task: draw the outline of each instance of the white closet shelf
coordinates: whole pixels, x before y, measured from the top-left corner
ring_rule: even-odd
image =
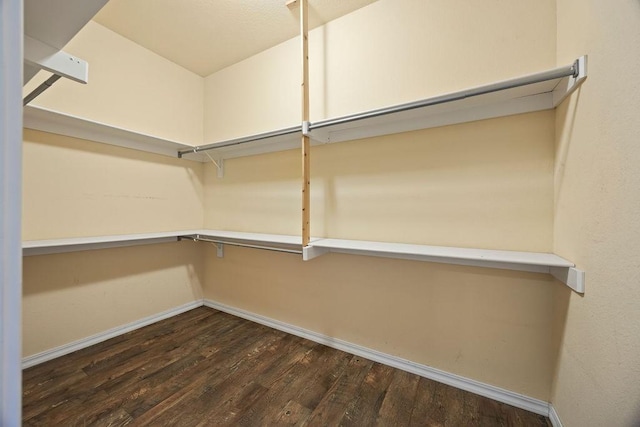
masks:
[[[383,108],[304,124],[274,131],[213,143],[180,151],[179,155],[184,156],[207,152],[217,161],[231,158],[299,148],[302,133],[311,137],[313,145],[359,139],[462,123],[531,112],[555,108],[587,78],[587,56],[582,56],[571,65],[438,96]]]
[[[41,255],[120,247],[173,242],[180,240],[190,240],[209,241],[213,243],[255,247],[266,249],[280,250],[286,252],[302,253],[301,236],[279,235],[241,232],[201,229],[191,229],[174,231],[149,233],[99,236],[38,240],[23,241],[22,245],[23,251],[23,256]]]
[[[65,77],[78,82],[87,84],[88,78],[88,64],[83,60],[61,50],[93,17],[107,2],[107,0],[75,0],[53,1],[25,0],[24,5],[23,79],[23,85],[28,82],[41,70],[45,70],[54,74],[24,98],[23,103],[28,103],[53,84],[59,77]]]
[[[434,246],[325,238],[312,238],[308,246],[302,247],[302,236],[242,232],[206,229],[196,229],[165,232],[42,240],[23,241],[23,256],[41,255],[171,242],[182,240],[202,241],[216,244],[219,258],[223,256],[223,245],[237,246],[299,254],[307,261],[330,252],[431,262],[542,273],[549,273],[579,293],[584,293],[585,273],[577,269],[573,263],[555,254],[545,253]]]
[[[337,239],[316,239],[303,249],[303,259],[308,260],[330,252],[402,259],[481,267],[545,273],[551,274],[577,292],[584,293],[584,272],[575,268],[573,263],[557,255],[549,253],[527,252],[435,246]]]
[[[586,79],[587,59],[584,55],[568,66],[417,101],[330,119],[304,124],[304,133],[311,137],[313,145],[365,138],[512,115],[555,108]],[[204,162],[212,158],[217,162],[226,159],[299,148],[303,129],[302,124],[276,130],[198,146],[173,141],[37,106],[26,106],[24,110],[24,127],[37,130],[159,154]]]
[[[84,237],[40,240],[23,241],[22,245],[23,251],[23,256],[41,255],[110,248],[162,243],[178,241],[179,237],[185,235],[193,234],[194,230],[179,231],[118,235]]]
[[[103,143],[111,145],[169,156],[176,157],[179,150],[191,148],[190,145],[153,136],[68,114],[37,106],[24,106],[23,125],[26,128]]]

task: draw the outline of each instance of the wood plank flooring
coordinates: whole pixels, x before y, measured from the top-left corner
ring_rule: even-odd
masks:
[[[68,355],[25,370],[23,374],[23,426],[216,426],[227,425],[250,426],[280,425],[337,426],[550,426],[547,418],[349,354],[205,307],[201,307]]]

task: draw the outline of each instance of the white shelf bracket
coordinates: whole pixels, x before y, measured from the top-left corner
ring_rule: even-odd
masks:
[[[24,59],[26,63],[80,83],[86,84],[88,81],[88,63],[81,59],[59,50],[28,36],[24,36]]]
[[[217,250],[217,254],[216,254],[218,258],[223,258],[224,256],[224,245],[221,243],[216,243]]]
[[[303,261],[307,261],[315,258],[330,252],[329,248],[325,248],[310,246],[305,246],[302,250],[303,257]]]
[[[302,124],[301,129],[303,137],[304,136],[310,137],[310,122],[308,121],[303,121]]]
[[[219,178],[223,178],[224,176],[224,159],[218,159],[217,161],[213,158],[205,151],[204,152],[206,155],[216,167],[217,169],[217,177]]]
[[[566,268],[562,267],[550,267],[549,273],[558,280],[564,283],[577,293],[584,294],[585,290],[585,272],[574,267],[570,267]]]

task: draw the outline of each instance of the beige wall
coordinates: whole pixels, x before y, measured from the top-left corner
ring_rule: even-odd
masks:
[[[169,231],[202,227],[203,164],[25,129],[24,137],[23,192],[23,240]],[[196,245],[168,244],[24,258],[23,354],[27,356],[105,331],[201,298],[201,254]],[[89,84],[82,85],[62,79],[35,100],[33,104],[139,132],[192,144],[202,144],[204,79],[91,21],[64,49],[90,63]],[[37,76],[25,91],[34,86],[42,76]]]
[[[85,85],[63,79],[35,99],[32,104],[115,126],[191,145],[201,145],[203,136],[203,78],[173,63],[94,22],[90,21],[65,47],[65,51],[89,62],[89,83]],[[46,78],[46,73],[40,73],[25,88],[26,93]]]
[[[564,62],[580,54],[589,54],[589,78],[579,91],[557,111],[557,161],[555,178],[556,206],[554,247],[557,252],[576,262],[587,274],[586,294],[582,297],[571,293],[552,402],[565,426],[637,426],[640,421],[640,214],[640,119],[640,86],[638,82],[640,34],[640,3],[636,1],[608,2],[598,1],[558,0],[558,62]]]
[[[203,164],[40,132],[25,130],[23,149],[23,239],[28,240],[167,231],[202,227]],[[23,258],[23,355],[28,356],[138,320],[201,298],[202,266],[202,251],[194,244],[168,243],[164,244]]]
[[[551,251],[552,239],[553,199],[554,119],[552,110],[530,114],[425,130],[365,140],[312,147],[312,214],[311,231],[313,236],[353,239],[529,251]],[[300,151],[293,151],[226,160],[224,179],[218,179],[213,165],[205,166],[205,228],[300,235]]]
[[[28,356],[127,324],[201,298],[202,266],[202,250],[192,242],[181,242],[30,257],[24,257],[23,294],[23,355]]]
[[[294,256],[226,247],[224,259],[217,259],[209,248],[204,294],[207,298],[537,398],[549,400],[559,338],[557,325],[562,322],[567,300],[557,293],[562,286],[545,275],[331,254],[306,263]],[[347,238],[536,251],[552,251],[555,113],[548,111],[467,124],[312,148],[312,234]],[[555,2],[504,2],[442,1],[426,2],[381,0],[311,33],[312,89],[312,120],[384,106],[555,67]],[[212,141],[298,123],[298,49],[295,39],[206,78],[205,140]],[[205,226],[230,230],[300,234],[300,153],[295,150],[225,161],[225,178],[217,179],[212,165],[205,166]]]
[[[33,240],[72,237],[154,232],[201,228],[203,221],[202,205],[203,189],[203,167],[201,163],[131,150],[37,131],[25,130],[24,136],[23,187],[23,240]]]
[[[332,117],[409,101],[547,69],[555,66],[555,0],[528,2],[479,2],[471,0],[446,1],[380,0],[309,33],[311,121]],[[299,39],[293,39],[207,77],[205,81],[205,101],[204,140],[210,142],[296,125],[300,122],[300,54]]]

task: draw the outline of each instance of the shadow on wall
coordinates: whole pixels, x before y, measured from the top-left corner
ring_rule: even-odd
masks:
[[[557,206],[559,200],[563,189],[563,183],[565,166],[574,132],[575,119],[577,114],[582,86],[577,89],[576,95],[565,101],[556,111],[556,149],[554,177],[554,186],[555,190],[554,205]]]
[[[23,296],[27,297],[33,295],[56,291],[71,287],[78,287],[107,282],[129,282],[133,285],[155,280],[149,276],[152,273],[182,268],[186,269],[186,273],[179,275],[190,282],[194,294],[197,298],[202,292],[199,284],[204,283],[201,265],[202,257],[195,242],[177,242],[152,245],[84,251],[69,253],[23,257]]]

